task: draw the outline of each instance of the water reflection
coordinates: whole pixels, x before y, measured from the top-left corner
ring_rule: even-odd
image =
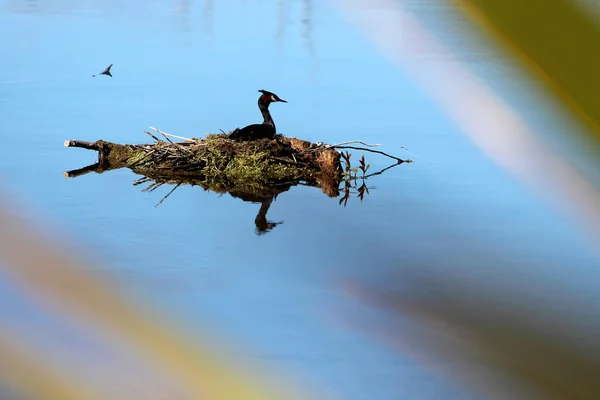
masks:
[[[40,0],[15,0],[11,2],[11,10],[15,12],[32,13],[37,12],[40,4]]]
[[[255,233],[262,236],[284,222],[282,221],[276,222],[267,220],[267,213],[272,203],[276,199],[278,195],[289,190],[294,185],[290,184],[282,185],[265,186],[263,190],[257,190],[253,191],[241,189],[231,189],[227,191],[231,197],[240,199],[245,202],[250,202],[254,204],[261,204],[254,221],[255,225]],[[150,178],[145,176],[134,181],[133,185],[149,184],[142,192],[151,192],[164,185],[170,185],[174,187],[157,203],[155,207],[160,205],[178,188],[183,185],[200,186],[207,190],[211,190],[204,182],[204,178],[192,179],[170,179]],[[95,164],[91,170],[87,170],[88,173],[94,170],[97,172],[98,164]]]
[[[265,199],[261,202],[261,206],[257,215],[255,219],[256,231],[257,234],[260,235],[268,232],[274,228],[278,225],[283,224],[283,221],[277,222],[269,221],[265,218],[268,211],[273,200],[275,200],[277,196],[273,196]]]
[[[350,165],[346,163],[346,174],[343,179],[332,181],[324,177],[309,181],[300,179],[283,183],[264,184],[259,186],[255,185],[234,185],[217,189],[211,185],[205,176],[200,175],[196,177],[182,177],[162,176],[158,173],[152,173],[138,174],[143,176],[133,181],[133,185],[147,185],[141,192],[152,192],[162,186],[172,186],[171,190],[157,203],[155,207],[159,206],[178,188],[183,185],[200,186],[206,191],[210,191],[221,194],[228,193],[231,197],[255,204],[261,204],[254,221],[256,235],[264,235],[285,221],[271,221],[267,219],[267,214],[272,203],[280,194],[288,191],[295,186],[304,186],[320,188],[325,195],[333,198],[340,197],[339,205],[346,207],[349,200],[354,197],[362,203],[365,198],[365,194],[370,195],[374,187],[367,185],[368,179],[382,174],[388,170],[401,164],[395,163],[383,169],[373,173],[360,175],[352,174]],[[108,171],[127,167],[123,164],[111,165],[103,162],[99,162],[79,169],[64,172],[64,178],[76,178],[92,172],[100,174]]]
[[[301,29],[300,33],[303,46],[308,56],[309,65],[307,73],[309,79],[313,80],[316,78],[318,57],[316,53],[314,41],[314,28],[313,24],[314,14],[314,5],[312,0],[304,0],[301,2],[302,8],[299,18]],[[287,29],[290,22],[288,20],[289,0],[278,0],[276,5],[277,9],[276,13],[277,21],[277,25],[274,39],[277,53],[280,59],[284,56],[285,44],[290,41],[287,37]]]
[[[283,52],[285,40],[286,26],[286,14],[287,16],[286,8],[287,0],[278,0],[277,5],[277,28],[275,37],[277,50],[279,56],[281,56]]]
[[[203,27],[204,33],[208,35],[212,35],[214,30],[214,0],[205,0],[204,4],[203,15]]]
[[[189,18],[191,11],[191,0],[176,0],[174,7],[176,14],[180,15],[181,21],[181,26],[183,31],[187,33],[189,32]]]
[[[305,46],[307,50],[309,57],[310,61],[309,74],[310,79],[315,79],[317,66],[316,61],[317,60],[314,43],[313,32],[314,30],[312,21],[313,17],[314,8],[312,0],[303,0],[303,15],[301,19],[302,26],[304,27],[302,35],[304,40]]]

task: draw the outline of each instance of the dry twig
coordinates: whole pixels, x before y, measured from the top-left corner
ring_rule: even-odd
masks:
[[[339,149],[351,149],[370,152],[380,154],[393,159],[397,161],[398,163],[402,163],[406,161],[404,160],[386,153],[381,151],[371,149],[352,146],[337,146],[333,147],[332,145],[332,148]]]
[[[175,135],[169,134],[165,132],[151,126],[149,128],[163,135],[164,136],[168,136],[172,137],[186,141],[190,142],[194,142],[194,139],[187,138]]]

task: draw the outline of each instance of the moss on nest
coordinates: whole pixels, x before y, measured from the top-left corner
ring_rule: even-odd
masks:
[[[229,140],[222,135],[210,135],[205,139],[207,164],[202,173],[210,180],[228,181],[230,184],[243,183],[247,184],[252,182],[261,183],[270,183],[298,179],[304,177],[314,169],[307,165],[294,165],[292,160],[281,159],[281,147],[272,145],[266,140],[247,142],[237,142]]]

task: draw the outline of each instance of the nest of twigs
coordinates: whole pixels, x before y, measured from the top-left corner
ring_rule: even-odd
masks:
[[[126,167],[139,174],[159,180],[179,179],[183,178],[201,182],[205,188],[219,192],[223,192],[242,187],[247,191],[259,190],[269,186],[299,182],[318,183],[324,192],[333,196],[337,191],[340,182],[345,172],[341,165],[342,154],[336,149],[355,149],[382,154],[395,160],[399,163],[405,161],[382,152],[364,147],[349,146],[353,143],[359,143],[369,147],[375,146],[356,141],[332,145],[310,142],[278,135],[273,139],[263,139],[239,141],[231,139],[228,134],[210,134],[203,138],[187,138],[170,134],[151,127],[155,133],[144,131],[153,139],[154,143],[133,145],[112,143],[104,141],[88,142],[73,140],[66,141],[64,146],[85,148],[98,152],[98,171]],[[77,174],[76,170],[68,174]]]

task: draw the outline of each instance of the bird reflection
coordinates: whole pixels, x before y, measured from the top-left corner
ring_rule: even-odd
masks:
[[[277,222],[268,221],[266,218],[266,215],[274,198],[266,200],[262,203],[258,213],[255,219],[256,232],[259,236],[268,232],[277,226],[283,223],[283,221]]]
[[[255,218],[255,233],[260,236],[269,232],[278,225],[283,224],[283,221],[275,222],[267,220],[267,213],[272,203],[277,197],[280,192],[287,191],[291,186],[287,185],[274,192],[266,194],[259,194],[230,191],[229,193],[232,197],[239,198],[244,201],[255,203],[261,203],[258,213]]]

